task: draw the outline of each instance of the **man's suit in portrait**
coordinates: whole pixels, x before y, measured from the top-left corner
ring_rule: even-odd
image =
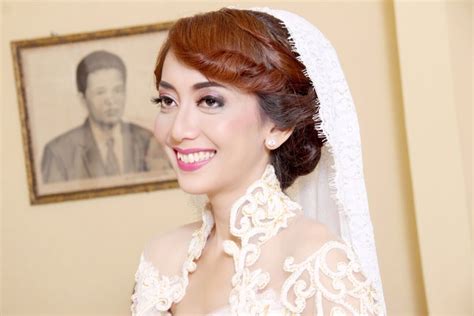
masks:
[[[41,166],[43,179],[43,183],[48,183],[93,178],[97,178],[107,176],[106,167],[106,163],[102,157],[92,131],[91,122],[87,119],[83,124],[57,137],[48,143],[44,149]],[[131,173],[161,170],[171,167],[162,149],[158,144],[150,131],[132,123],[120,122],[120,131],[122,136],[123,152],[123,164],[121,173]]]

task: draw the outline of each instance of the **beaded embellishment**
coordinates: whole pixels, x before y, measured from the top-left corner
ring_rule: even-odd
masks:
[[[328,241],[318,250],[300,263],[295,263],[294,257],[287,257],[283,264],[283,269],[289,275],[283,284],[278,301],[262,298],[271,277],[269,273],[260,269],[251,269],[260,256],[261,246],[288,225],[288,220],[296,215],[296,211],[301,211],[301,207],[281,191],[273,166],[267,165],[262,177],[251,185],[243,196],[232,205],[230,216],[230,233],[240,240],[240,245],[232,240],[224,240],[224,251],[233,257],[235,272],[231,280],[232,288],[229,297],[229,310],[234,315],[265,315],[278,309],[278,315],[300,315],[305,309],[309,299],[315,299],[315,315],[324,316],[324,310],[330,310],[330,315],[383,315],[383,309],[378,301],[378,294],[369,278],[362,280],[356,274],[362,274],[361,267],[352,249],[347,245],[338,241]],[[161,315],[170,315],[170,307],[183,299],[189,282],[188,275],[196,270],[196,262],[201,255],[214,224],[212,214],[209,206],[204,210],[202,226],[194,232],[188,250],[188,255],[182,267],[181,275],[169,277],[161,274],[151,263],[146,261],[142,254],[139,267],[135,277],[136,282],[136,290],[132,297],[132,314],[136,316]],[[333,251],[343,254],[346,260],[336,262],[335,267],[328,265]]]
[[[279,230],[287,226],[288,219],[294,216],[296,211],[302,208],[281,191],[279,182],[276,176],[272,164],[267,166],[261,179],[257,181],[248,188],[246,194],[239,199],[233,204],[230,215],[230,233],[241,240],[241,247],[231,240],[224,241],[224,249],[226,253],[233,256],[234,261],[235,273],[232,279],[232,288],[229,299],[233,315],[261,315],[267,307],[256,299],[258,292],[265,288],[270,280],[270,275],[266,272],[259,270],[251,271],[250,267],[259,259],[261,247],[264,243],[277,234]]]

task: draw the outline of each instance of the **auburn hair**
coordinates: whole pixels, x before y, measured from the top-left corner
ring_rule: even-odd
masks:
[[[316,92],[310,80],[305,74],[305,67],[298,59],[298,54],[292,50],[288,32],[280,20],[268,14],[254,11],[224,8],[220,10],[179,19],[171,28],[158,56],[155,71],[157,88],[161,78],[162,68],[167,53],[171,50],[178,60],[213,80],[228,84],[258,97],[261,114],[271,119],[279,130],[293,129],[291,136],[278,148],[271,151],[270,162],[274,167],[282,189],[288,188],[298,176],[305,175],[313,171],[321,157],[321,148],[325,140],[320,138],[315,128],[314,116],[318,110]]]

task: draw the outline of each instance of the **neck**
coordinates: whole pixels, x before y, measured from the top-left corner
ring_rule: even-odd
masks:
[[[236,241],[235,236],[234,238],[230,232],[230,210],[234,201],[236,196],[230,193],[225,195],[221,194],[217,195],[219,196],[209,197],[210,209],[212,213],[214,220],[214,230],[211,235],[212,239],[215,243],[218,248],[222,248],[223,241],[230,239]]]
[[[211,243],[216,245],[217,247],[222,248],[223,240],[232,240],[237,242],[239,239],[231,234],[230,229],[230,219],[231,209],[235,202],[246,193],[247,188],[258,179],[262,177],[266,167],[266,163],[261,166],[256,166],[253,172],[251,172],[247,181],[242,181],[240,186],[232,188],[233,189],[226,192],[221,192],[214,194],[208,194],[209,204],[215,223],[214,230],[211,235]]]
[[[89,118],[90,124],[94,127],[104,135],[109,136],[113,135],[114,130],[119,126],[119,123],[111,124],[106,124],[98,122],[91,118]]]

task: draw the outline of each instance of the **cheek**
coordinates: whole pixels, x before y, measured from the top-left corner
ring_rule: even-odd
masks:
[[[231,144],[231,143],[236,145],[234,146],[245,147],[251,146],[252,143],[259,141],[260,137],[259,123],[254,113],[253,112],[249,113],[240,113],[240,115],[235,115],[229,119],[224,119],[219,122],[212,124],[207,124],[208,126],[212,126],[212,133],[221,140],[221,145]]]
[[[93,110],[99,112],[101,111],[103,107],[102,105],[104,104],[103,97],[99,96],[93,96],[91,99],[91,105]]]
[[[94,115],[100,115],[100,111],[97,105],[96,106],[96,101],[92,99],[90,99],[87,103],[87,105],[88,111]]]
[[[126,97],[124,93],[122,92],[114,92],[113,97],[114,95],[114,101],[117,102],[124,103]]]

